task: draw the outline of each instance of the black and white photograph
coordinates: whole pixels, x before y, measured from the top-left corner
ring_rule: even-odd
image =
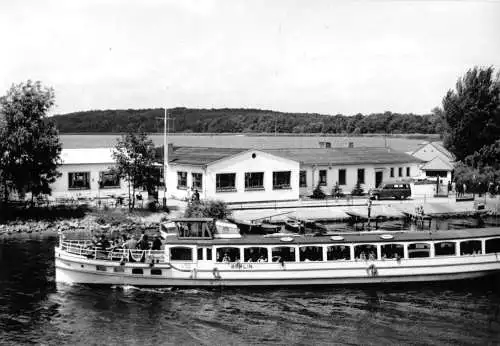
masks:
[[[0,345],[500,345],[500,0],[5,0],[0,2],[0,239]]]

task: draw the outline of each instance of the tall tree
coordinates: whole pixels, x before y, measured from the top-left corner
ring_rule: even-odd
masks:
[[[442,102],[443,108],[443,116],[445,123],[444,146],[456,156],[457,160],[461,160],[477,151],[484,146],[491,144],[500,137],[500,86],[499,75],[494,76],[494,71],[493,67],[483,68],[475,67],[467,72],[464,76],[457,81],[455,90],[449,90]]]
[[[60,175],[57,170],[60,160],[61,145],[56,127],[53,122],[47,119],[47,113],[54,104],[55,97],[53,88],[44,87],[39,81],[35,82],[30,80],[12,86],[3,97],[0,97],[0,111],[2,115],[0,123],[0,178],[5,201],[8,200],[11,191],[15,191],[22,195],[27,192],[31,192],[33,197],[42,193],[47,194],[51,193],[50,185]]]
[[[142,187],[149,187],[156,179],[153,170],[153,165],[155,161],[155,149],[152,141],[145,132],[141,131],[137,133],[133,132],[129,132],[118,139],[113,153],[113,157],[117,164],[115,169],[119,176],[127,180],[128,184],[129,204],[129,209],[134,209],[135,205],[135,193],[137,188]]]

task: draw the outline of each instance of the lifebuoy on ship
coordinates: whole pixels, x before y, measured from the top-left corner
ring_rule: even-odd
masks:
[[[213,274],[214,278],[218,280],[221,279],[220,273],[219,272],[217,268],[215,266],[213,269]]]

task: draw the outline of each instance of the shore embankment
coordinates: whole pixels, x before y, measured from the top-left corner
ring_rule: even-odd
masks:
[[[112,232],[120,234],[129,234],[133,232],[157,232],[160,221],[172,218],[181,217],[184,213],[186,202],[170,200],[169,204],[170,213],[139,210],[130,212],[126,209],[103,209],[93,208],[82,211],[77,210],[64,216],[59,212],[52,216],[50,210],[39,212],[37,218],[23,217],[18,217],[0,224],[0,235],[10,235],[22,233],[67,233],[76,232],[103,233]],[[280,223],[290,219],[294,219],[309,222],[345,222],[357,217],[364,219],[368,213],[368,199],[331,199],[329,200],[304,200],[284,202],[269,202],[238,204],[228,205],[232,212],[231,220],[243,223],[265,221],[276,223]],[[448,198],[428,198],[424,199],[372,201],[370,213],[373,220],[379,218],[388,220],[403,219],[414,212],[419,207],[423,208],[425,215],[434,218],[454,218],[475,216],[481,213],[500,215],[500,197],[477,198],[473,201],[458,201],[452,196]]]
[[[308,200],[284,202],[277,203],[273,202],[254,204],[236,204],[231,206],[233,212],[231,217],[238,222],[256,222],[265,220],[271,222],[283,222],[289,219],[294,219],[306,221],[329,222],[344,222],[356,217],[366,218],[368,214],[368,199],[331,199],[329,200]],[[441,198],[421,198],[405,200],[393,200],[371,201],[370,218],[397,219],[402,219],[416,212],[417,208],[422,208],[426,216],[443,218],[475,216],[479,213],[499,214],[500,198],[494,198],[486,197],[478,198],[473,201],[457,201],[454,196]]]

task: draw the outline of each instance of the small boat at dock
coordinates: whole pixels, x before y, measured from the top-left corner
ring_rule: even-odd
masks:
[[[164,241],[160,250],[114,249],[98,249],[93,247],[89,241],[61,239],[55,250],[56,281],[68,283],[150,286],[236,286],[378,284],[397,282],[413,282],[470,279],[500,273],[500,228],[468,229],[428,232],[389,232],[385,231],[342,233],[323,235],[288,233],[284,232],[270,235],[242,234],[233,223],[206,218],[190,219],[171,219],[161,226]]]

